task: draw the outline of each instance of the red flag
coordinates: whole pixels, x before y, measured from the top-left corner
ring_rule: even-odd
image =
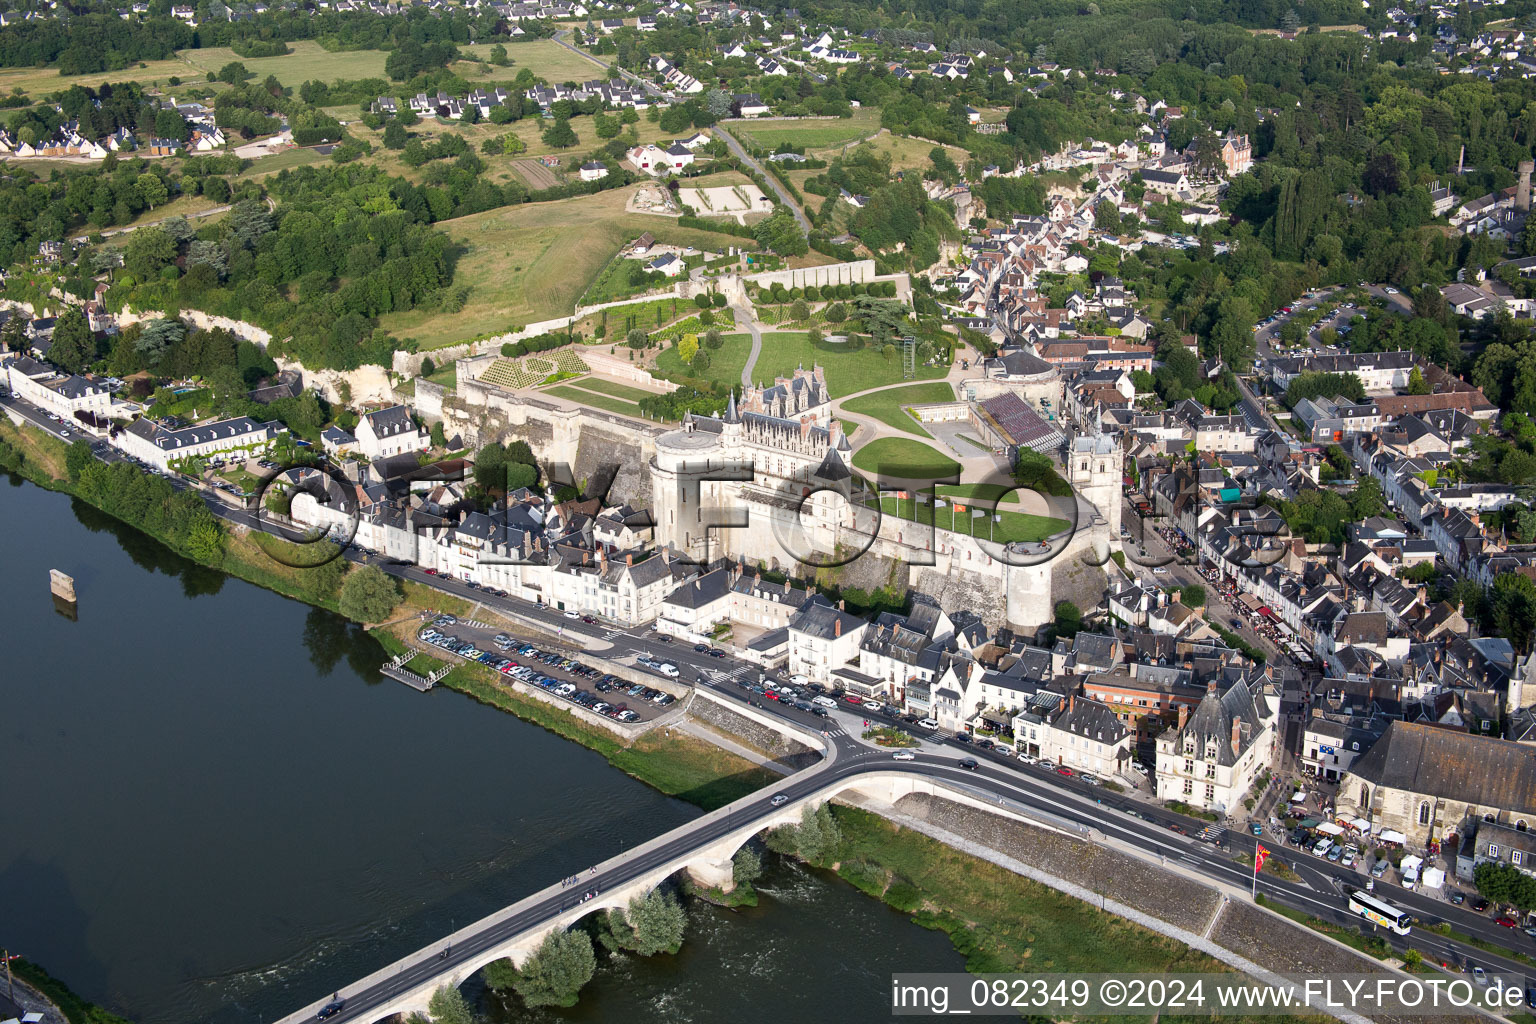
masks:
[[[1257,845],[1255,860],[1255,874],[1262,870],[1263,865],[1270,851],[1261,844]]]

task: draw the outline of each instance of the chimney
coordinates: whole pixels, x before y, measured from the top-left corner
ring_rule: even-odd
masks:
[[[1232,724],[1231,739],[1232,750],[1234,755],[1238,754],[1241,750],[1242,724],[1239,719],[1234,719]]]
[[[626,554],[626,566],[632,566],[634,557],[632,552]]]
[[[845,600],[840,599],[837,606],[839,611],[845,610]]]
[[[834,637],[840,637],[842,632],[841,618],[834,620]]]
[[[1075,705],[1075,693],[1068,695],[1067,710],[1070,714],[1073,710]]]
[[[591,553],[590,550],[583,550],[583,565],[587,565],[590,564]]]
[[[1217,683],[1214,676],[1208,681],[1207,688],[1207,695],[1214,696],[1217,694]]]
[[[1531,191],[1531,179],[1533,170],[1536,170],[1536,162],[1525,160],[1518,163],[1519,179],[1516,195],[1516,209],[1527,213],[1530,209]]]
[[[1177,728],[1181,731],[1185,728],[1188,718],[1188,704],[1181,703],[1178,707],[1177,712]]]

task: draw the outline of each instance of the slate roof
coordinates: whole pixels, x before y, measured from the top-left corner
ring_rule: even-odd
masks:
[[[1350,774],[1376,786],[1510,811],[1536,814],[1536,749],[1501,739],[1426,725],[1392,720],[1382,738],[1350,768]]]

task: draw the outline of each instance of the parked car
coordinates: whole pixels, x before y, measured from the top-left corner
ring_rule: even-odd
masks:
[[[1490,905],[1488,900],[1483,897],[1479,896],[1472,899],[1470,905],[1471,909],[1478,913],[1482,913],[1486,911]]]
[[[933,718],[924,718],[917,723],[921,728],[928,729],[938,729],[938,723]]]
[[[1376,862],[1372,868],[1370,874],[1375,879],[1379,879],[1383,877],[1389,866],[1389,862],[1382,858]]]

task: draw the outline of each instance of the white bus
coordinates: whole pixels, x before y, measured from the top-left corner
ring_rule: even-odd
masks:
[[[1391,930],[1400,935],[1409,934],[1412,919],[1411,915],[1362,890],[1355,890],[1350,893],[1349,910],[1354,913]]]

